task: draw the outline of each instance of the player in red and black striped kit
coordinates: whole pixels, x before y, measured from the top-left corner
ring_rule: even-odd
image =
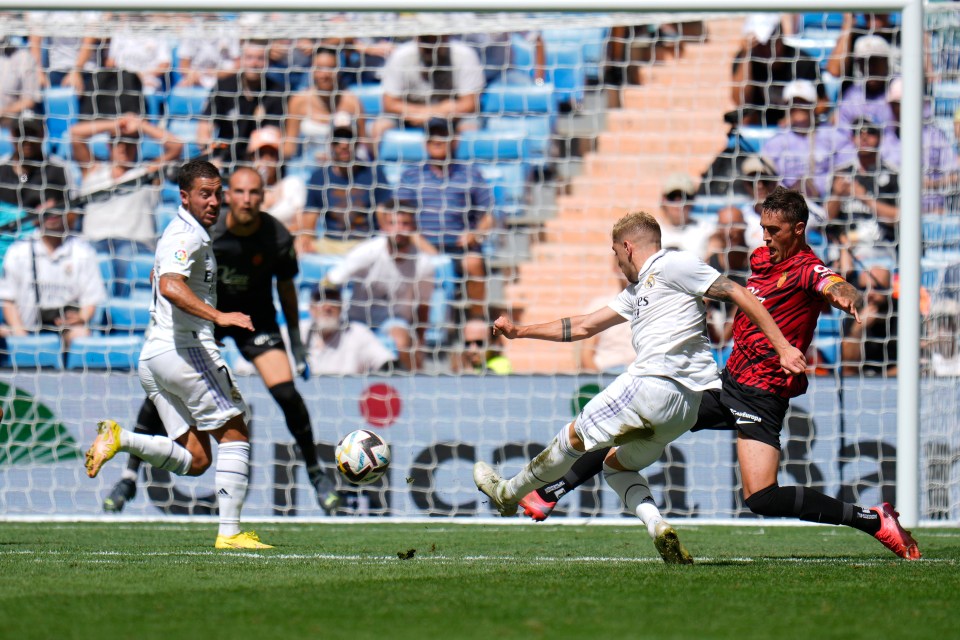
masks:
[[[899,556],[913,561],[921,556],[912,536],[900,526],[893,508],[887,503],[869,509],[841,501],[804,486],[779,486],[777,479],[780,447],[779,436],[790,399],[803,394],[807,388],[806,375],[790,375],[781,368],[779,357],[765,336],[740,312],[733,323],[734,347],[722,375],[722,389],[705,392],[693,431],[708,429],[726,429],[738,431],[737,448],[745,502],[752,512],[763,516],[793,517],[808,521],[850,526],[870,534]],[[752,274],[745,285],[761,301],[789,342],[805,353],[812,340],[818,317],[827,304],[850,314],[858,321],[862,294],[821,262],[804,240],[809,211],[801,194],[778,187],[762,204],[761,221],[766,246],[756,250],[751,257]],[[545,520],[559,498],[601,471],[604,451],[583,457],[564,478],[528,495],[520,501],[526,514],[536,520]],[[627,506],[649,525],[660,516],[644,479],[638,476],[640,481]]]

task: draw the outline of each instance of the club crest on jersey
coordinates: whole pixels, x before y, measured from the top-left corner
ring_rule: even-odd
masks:
[[[177,249],[174,253],[173,257],[178,264],[185,265],[187,261],[187,251],[183,249]]]
[[[653,274],[649,274],[644,283],[644,287],[648,289],[655,287],[656,281],[655,277]]]
[[[781,275],[778,280],[776,286],[777,288],[781,288],[785,283],[788,277],[789,273],[789,271],[784,271]]]

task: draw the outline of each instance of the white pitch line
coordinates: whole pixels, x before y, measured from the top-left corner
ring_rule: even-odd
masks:
[[[374,564],[378,565],[393,562],[401,562],[396,555],[374,556],[355,554],[329,554],[325,553],[305,554],[267,554],[255,552],[223,551],[140,552],[100,551],[76,552],[53,550],[2,550],[0,556],[35,555],[34,561],[42,562],[45,555],[62,557],[64,561],[119,563],[121,558],[158,557],[176,559],[195,558],[199,557],[238,560],[264,561],[307,560]],[[652,556],[648,557],[598,556],[564,557],[539,556],[531,558],[519,558],[508,556],[475,555],[467,556],[444,556],[425,552],[412,560],[437,564],[492,563],[519,565],[574,564],[659,564],[662,559]],[[749,564],[761,562],[826,565],[830,564],[864,566],[886,565],[898,561],[894,558],[859,558],[847,557],[825,558],[781,557],[707,557],[695,558],[695,563],[706,564],[721,562],[735,562]],[[958,564],[955,559],[923,559],[921,563]],[[84,556],[93,556],[89,559],[78,559]]]

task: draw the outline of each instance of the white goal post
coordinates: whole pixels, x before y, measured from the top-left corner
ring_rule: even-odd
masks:
[[[595,22],[604,26],[627,24],[639,14],[670,15],[689,12],[712,14],[755,12],[867,11],[902,12],[902,32],[900,66],[903,81],[902,114],[902,160],[900,176],[900,208],[905,212],[921,210],[923,181],[921,144],[924,102],[924,3],[920,0],[782,0],[772,3],[762,0],[676,0],[666,3],[653,0],[605,1],[598,4],[570,1],[536,2],[512,2],[504,0],[488,0],[484,2],[434,2],[412,0],[404,2],[362,2],[363,11],[446,12],[457,9],[490,13],[489,22],[479,21],[474,29],[492,31],[502,26],[492,12],[530,11],[535,12],[610,11],[609,21]],[[920,440],[921,410],[921,320],[918,313],[901,313],[898,324],[896,447],[896,503],[904,526],[916,526],[921,518],[921,461]],[[359,3],[324,0],[236,0],[228,6],[208,0],[53,0],[43,4],[46,10],[173,11],[268,11],[273,12],[356,11]],[[922,239],[920,215],[902,215],[899,225],[899,309],[920,309]],[[0,10],[33,10],[34,4],[22,1],[0,0]],[[561,24],[563,19],[544,17],[540,25]],[[669,14],[664,13],[665,4],[669,6]]]

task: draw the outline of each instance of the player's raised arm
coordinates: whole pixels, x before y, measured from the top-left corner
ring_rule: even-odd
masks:
[[[220,327],[236,326],[253,331],[254,327],[249,316],[240,312],[223,313],[201,300],[188,286],[186,276],[173,273],[165,273],[160,276],[158,289],[160,294],[181,311],[212,322]]]
[[[862,293],[849,283],[836,274],[828,278],[829,282],[824,287],[821,291],[821,296],[832,306],[853,316],[857,323],[862,323],[859,314],[859,310],[863,307],[864,301]]]
[[[493,335],[502,335],[508,339],[521,338],[528,338],[559,342],[569,342],[587,339],[608,328],[627,321],[627,320],[608,306],[588,314],[564,318],[545,323],[529,325],[515,325],[508,316],[502,315],[494,322]]]
[[[754,294],[742,286],[721,275],[708,289],[704,295],[712,299],[736,304],[763,333],[771,343],[780,358],[781,367],[789,374],[800,374],[804,372],[806,367],[806,361],[803,353],[788,342],[773,319]]]

